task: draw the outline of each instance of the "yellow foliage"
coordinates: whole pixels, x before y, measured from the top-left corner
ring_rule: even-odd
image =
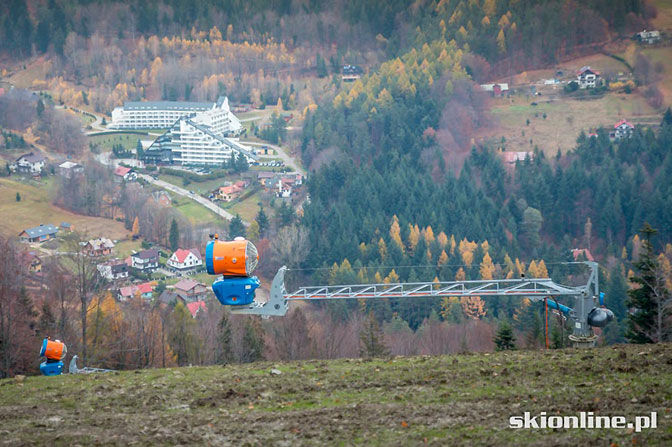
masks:
[[[483,300],[478,296],[469,296],[461,298],[461,303],[464,315],[468,318],[476,320],[483,318],[486,314],[485,304]]]
[[[495,267],[489,254],[486,252],[480,265],[480,273],[481,279],[486,280],[492,280],[494,277]]]
[[[437,237],[437,240],[441,248],[445,248],[448,242],[448,239],[446,235],[442,230]]]
[[[455,278],[456,281],[462,281],[466,280],[466,274],[463,268],[461,266],[456,273]]]
[[[383,283],[388,284],[395,284],[399,282],[399,277],[396,273],[394,268],[384,280]]]
[[[380,238],[378,243],[378,247],[379,253],[381,260],[385,259],[387,255],[387,249],[385,241],[381,238]]]
[[[403,252],[403,244],[400,233],[400,228],[397,216],[394,214],[392,221],[389,232],[391,238],[399,247]]]
[[[409,224],[409,245],[412,251],[413,250],[414,250],[417,245],[419,241],[420,235],[420,231],[418,225],[417,227],[417,223],[414,227],[413,225]]]
[[[448,261],[448,256],[445,251],[446,250],[442,250],[438,260],[438,266],[446,264]]]

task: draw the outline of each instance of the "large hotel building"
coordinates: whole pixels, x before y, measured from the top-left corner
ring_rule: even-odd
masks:
[[[117,129],[168,129],[165,133],[157,138],[144,152],[144,161],[153,164],[210,165],[220,166],[236,154],[244,156],[250,162],[258,159],[253,150],[230,137],[239,135],[243,127],[238,119],[231,111],[226,97],[220,97],[216,103],[180,102],[161,101],[157,102],[126,102],[123,108],[116,108],[112,113],[112,122],[109,127]]]

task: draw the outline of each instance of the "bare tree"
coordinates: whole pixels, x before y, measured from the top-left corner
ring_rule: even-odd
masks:
[[[82,252],[79,242],[87,239],[79,233],[75,232],[67,236],[65,245],[67,252],[67,256],[71,263],[73,268],[73,283],[75,290],[80,302],[81,336],[82,361],[86,364],[87,360],[87,316],[88,304],[101,281],[97,271],[96,263],[88,256]]]

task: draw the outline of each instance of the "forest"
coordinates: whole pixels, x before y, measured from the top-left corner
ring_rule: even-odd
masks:
[[[259,274],[269,279],[281,264],[291,267],[288,285],[413,282],[549,276],[561,283],[581,283],[583,271],[563,263],[586,260],[589,253],[601,262],[601,284],[617,320],[603,331],[605,343],[630,341],[628,315],[635,275],[643,271],[642,256],[657,266],[665,283],[672,275],[672,113],[669,109],[657,126],[637,126],[631,139],[611,142],[607,128],[578,136],[574,150],[551,153],[552,148],[531,147],[531,157],[506,166],[498,153],[507,146],[471,144],[476,129],[486,125],[487,98],[475,83],[589,53],[609,39],[644,28],[656,11],[642,1],[441,0],[415,3],[366,1],[324,3],[313,1],[115,1],[57,0],[41,1],[14,0],[0,7],[1,51],[18,60],[33,55],[44,58],[50,74],[32,87],[54,92],[53,102],[89,106],[104,113],[131,99],[210,100],[221,94],[256,107],[278,103],[302,111],[302,128],[291,135],[309,173],[309,197],[298,214],[285,205],[271,222],[262,210],[248,229],[236,218],[229,227],[228,236],[246,235],[256,243],[263,261]],[[45,270],[55,285],[44,302],[30,298],[31,280],[13,269],[21,255],[11,241],[1,241],[7,256],[2,284],[12,301],[2,309],[3,376],[31,370],[29,347],[47,332],[69,339],[90,365],[124,368],[292,359],[445,353],[494,350],[496,327],[511,324],[519,348],[543,346],[543,306],[530,300],[441,297],[436,299],[338,302],[298,307],[286,318],[268,321],[233,316],[217,305],[193,319],[183,305],[167,308],[138,300],[123,306],[88,276],[89,265],[72,272],[72,265],[50,265]],[[53,201],[77,213],[121,219],[147,241],[172,246],[169,226],[179,226],[182,243],[195,246],[207,234],[154,203],[141,188],[115,187],[108,169],[87,165],[84,177],[56,182]],[[22,113],[44,136],[54,132],[53,105],[19,90],[0,101],[0,121],[18,120],[9,110],[21,101],[31,103]],[[337,76],[344,62],[362,63],[368,70],[362,78],[345,87]],[[553,348],[568,346],[566,323],[554,318],[550,327]],[[84,145],[63,143],[63,153]],[[658,231],[657,235],[641,231],[647,223]]]

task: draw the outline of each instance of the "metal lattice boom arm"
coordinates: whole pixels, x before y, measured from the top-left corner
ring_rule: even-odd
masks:
[[[396,298],[419,297],[460,296],[546,296],[577,295],[582,289],[557,284],[548,278],[538,279],[479,280],[471,281],[437,282],[347,285],[331,286],[303,287],[294,292],[284,294],[283,298],[288,301],[297,300],[316,300],[339,299],[368,298]]]

